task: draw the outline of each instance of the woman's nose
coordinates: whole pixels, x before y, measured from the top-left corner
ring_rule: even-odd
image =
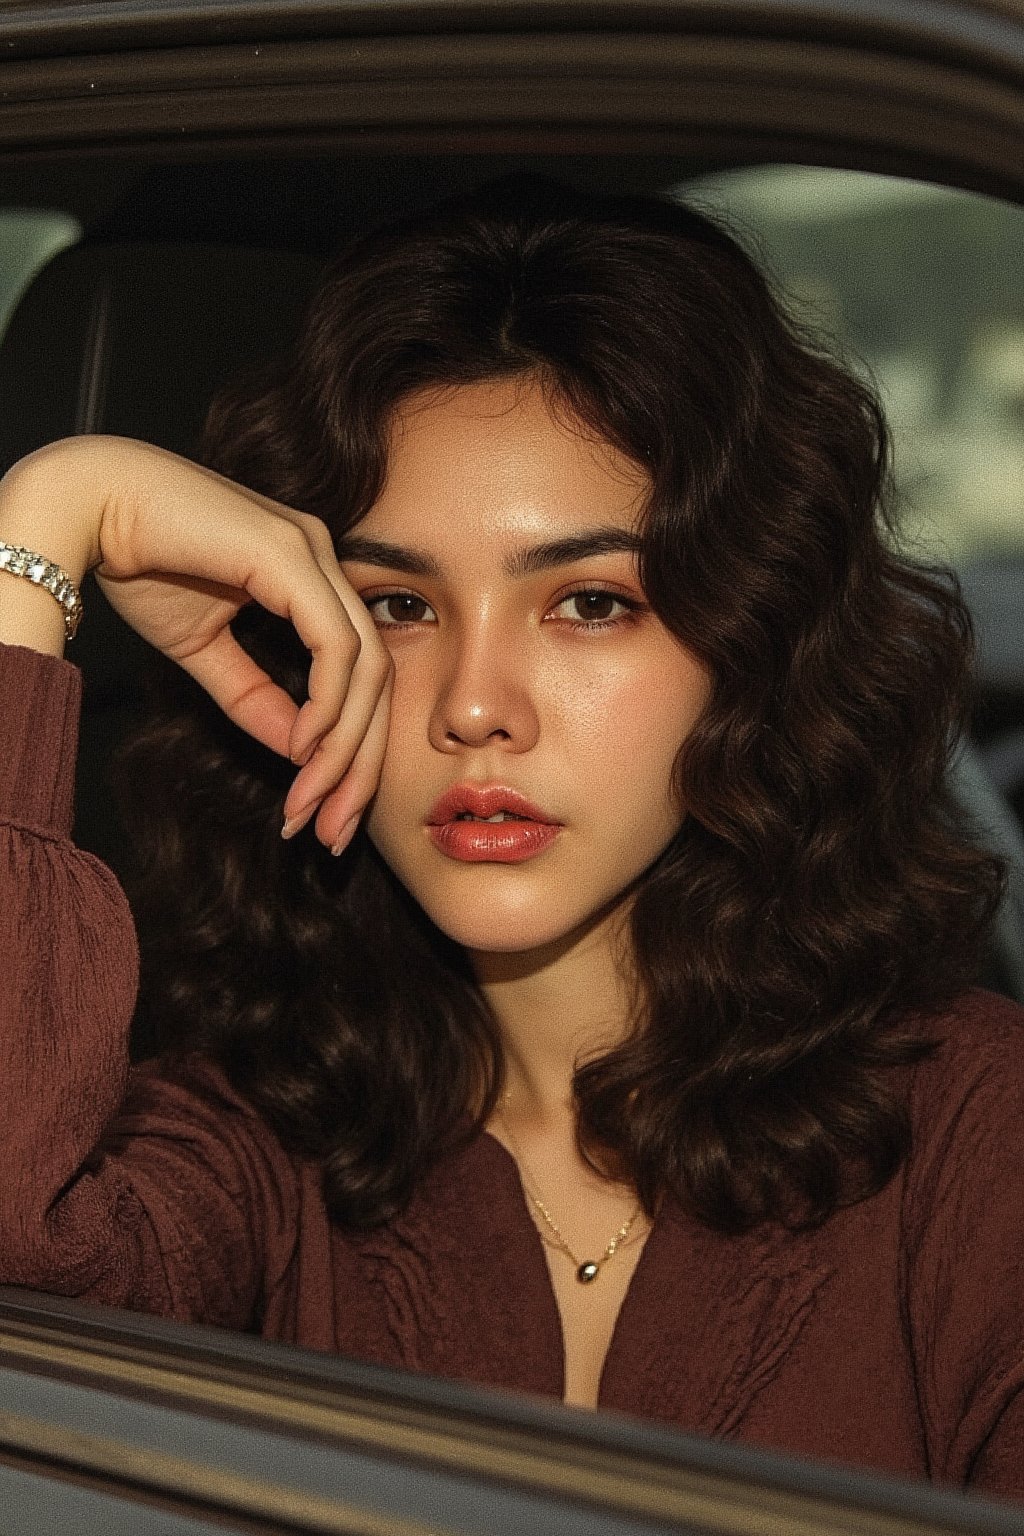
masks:
[[[430,742],[438,751],[451,751],[460,747],[479,747],[495,740],[513,751],[527,751],[537,740],[538,720],[535,686],[531,682],[529,658],[523,640],[488,629],[470,636],[452,637],[441,665],[430,725]]]

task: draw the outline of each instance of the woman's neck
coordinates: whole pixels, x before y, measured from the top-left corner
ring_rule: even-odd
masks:
[[[585,931],[543,951],[478,953],[471,956],[477,980],[500,1028],[506,1061],[506,1089],[517,1108],[516,1120],[555,1121],[572,1113],[572,1079],[578,1066],[614,1047],[629,1033],[634,1013],[628,954],[628,925],[620,908]]]

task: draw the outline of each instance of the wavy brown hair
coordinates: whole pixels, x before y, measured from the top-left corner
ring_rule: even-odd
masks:
[[[927,1020],[973,978],[980,941],[1000,895],[1000,866],[964,839],[945,788],[946,763],[964,711],[971,628],[954,580],[900,557],[890,524],[887,432],[874,396],[787,316],[753,262],[727,233],[697,213],[666,201],[591,196],[543,183],[504,184],[352,241],[327,273],[292,353],[215,402],[206,430],[205,461],[251,488],[323,518],[337,540],[366,513],[383,485],[393,412],[413,391],[511,376],[538,377],[560,409],[640,464],[651,478],[639,572],[648,598],[664,625],[711,670],[712,697],[676,762],[686,823],[637,885],[631,919],[638,1002],[631,1037],[575,1074],[580,1147],[595,1165],[631,1177],[649,1210],[667,1190],[706,1223],[733,1232],[767,1219],[810,1224],[885,1185],[909,1146],[899,1070],[928,1051]],[[485,1122],[503,1080],[499,1036],[463,952],[430,922],[360,832],[340,861],[307,836],[285,844],[277,833],[291,768],[233,728],[185,678],[128,754],[124,779],[143,857],[135,901],[143,946],[142,1019],[167,1049],[210,1051],[291,1148],[322,1160],[325,1200],[338,1223],[370,1227],[403,1207],[424,1167]],[[288,626],[252,606],[235,621],[239,639],[299,700],[309,660]]]

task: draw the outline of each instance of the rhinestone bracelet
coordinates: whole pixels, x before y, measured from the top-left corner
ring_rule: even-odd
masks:
[[[50,592],[62,607],[67,640],[73,639],[82,617],[82,601],[80,592],[68,574],[59,566],[39,553],[0,541],[0,571],[6,571],[15,576],[22,576]]]

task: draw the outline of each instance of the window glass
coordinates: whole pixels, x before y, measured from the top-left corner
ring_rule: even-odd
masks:
[[[58,251],[74,243],[81,237],[81,227],[75,219],[63,211],[31,208],[0,208],[0,336],[4,331],[19,299],[33,277]]]
[[[772,166],[748,169],[688,184],[684,195],[726,218],[766,261],[797,309],[836,339],[847,359],[868,372],[879,386],[893,432],[895,463],[906,531],[959,568],[983,557],[1024,552],[1024,209],[976,195],[888,177],[799,167]]]

